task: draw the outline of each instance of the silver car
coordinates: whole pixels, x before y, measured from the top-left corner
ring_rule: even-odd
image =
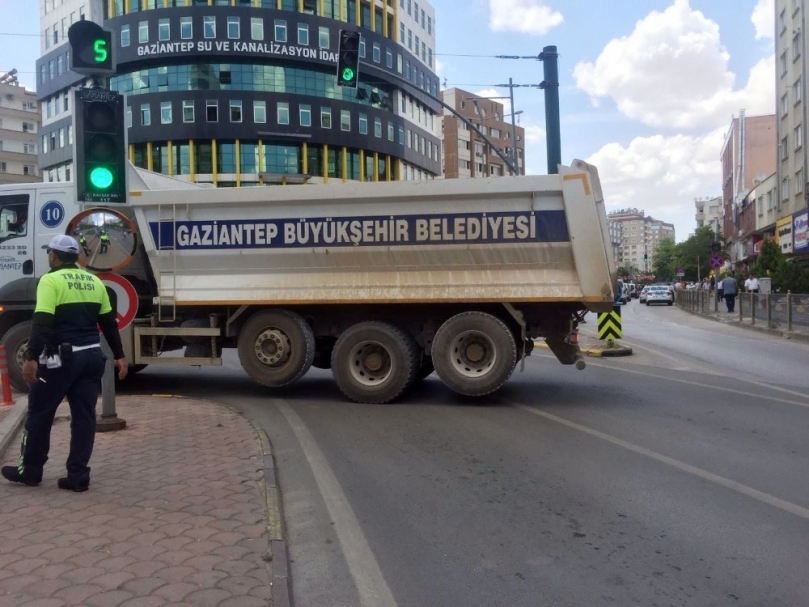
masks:
[[[652,286],[647,290],[646,297],[646,306],[658,303],[665,303],[671,307],[673,304],[673,294],[666,286]]]

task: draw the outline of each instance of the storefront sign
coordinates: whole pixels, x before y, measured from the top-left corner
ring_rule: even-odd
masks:
[[[778,220],[776,223],[776,232],[780,248],[783,254],[791,254],[793,249],[792,230],[792,216]]]
[[[805,252],[809,251],[809,211],[805,210],[793,215],[793,252]]]

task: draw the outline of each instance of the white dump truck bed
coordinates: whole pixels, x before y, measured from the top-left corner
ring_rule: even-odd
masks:
[[[582,302],[595,311],[610,309],[613,299],[614,268],[601,189],[595,168],[578,160],[555,175],[506,178],[280,186],[253,188],[131,192],[130,202],[162,297],[171,297],[177,305],[246,304],[468,302]]]

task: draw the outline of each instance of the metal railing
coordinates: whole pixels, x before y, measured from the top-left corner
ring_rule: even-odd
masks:
[[[737,294],[733,316],[750,324],[790,331],[809,329],[809,294],[793,294],[789,291],[785,294],[778,293],[770,294],[744,293]],[[675,302],[683,309],[703,314],[726,313],[726,305],[724,300],[718,300],[716,291],[698,290],[680,290],[675,292]]]

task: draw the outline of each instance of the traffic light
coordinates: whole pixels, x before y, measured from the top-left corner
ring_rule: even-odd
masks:
[[[358,88],[360,33],[341,29],[338,53],[338,64],[337,77],[338,85],[353,88]]]
[[[96,88],[90,89],[80,89],[75,92],[74,112],[75,152],[77,195],[79,201],[87,202],[126,203],[126,143],[124,123],[124,97],[118,93]]]
[[[112,33],[91,21],[81,20],[72,24],[68,30],[68,37],[71,49],[70,56],[70,70],[83,75],[111,75],[115,73],[116,68],[113,51],[112,38]]]
[[[711,247],[711,251],[715,253],[717,253],[721,251],[722,247],[720,242],[712,242]]]

